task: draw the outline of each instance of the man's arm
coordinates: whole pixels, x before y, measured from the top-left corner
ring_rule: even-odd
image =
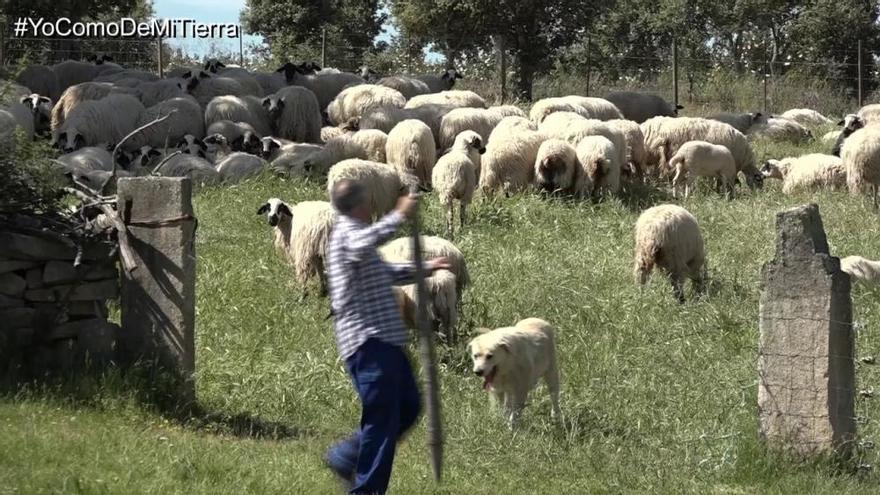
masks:
[[[393,285],[406,285],[412,283],[415,273],[415,267],[414,263],[408,262],[402,263],[386,263],[391,273]]]
[[[369,226],[359,229],[350,231],[348,235],[346,247],[346,253],[349,261],[359,262],[363,259],[366,253],[388,240],[394,233],[405,219],[404,215],[396,210],[394,210],[379,221]]]

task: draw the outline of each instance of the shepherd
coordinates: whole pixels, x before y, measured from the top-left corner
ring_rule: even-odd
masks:
[[[373,215],[364,186],[353,180],[341,180],[335,184],[331,192],[331,203],[338,213],[330,238],[328,250],[328,281],[338,352],[344,361],[362,405],[360,427],[354,434],[331,447],[325,458],[325,463],[342,481],[350,494],[384,494],[389,484],[396,444],[415,423],[421,411],[421,397],[410,362],[403,348],[409,340],[391,286],[412,283],[415,267],[413,263],[384,263],[376,248],[389,240],[405,220],[413,216],[418,209],[418,196],[412,194],[400,197],[394,210],[374,224],[370,223]],[[436,257],[425,264],[427,272],[450,268],[449,260]]]

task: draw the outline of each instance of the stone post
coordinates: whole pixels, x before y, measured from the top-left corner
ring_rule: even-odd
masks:
[[[180,386],[180,401],[184,404],[191,404],[195,399],[194,386],[195,357],[194,340],[195,308],[195,222],[191,201],[191,182],[189,178],[152,177],[120,178],[117,186],[118,210],[127,228],[137,267],[130,272],[123,271],[121,297],[122,330],[119,343],[120,360],[129,362],[140,359],[154,363],[164,370],[170,371]]]
[[[810,204],[783,211],[777,215],[777,242],[775,258],[763,267],[763,291],[760,304],[759,382],[758,401],[761,437],[771,446],[806,456],[836,452],[846,455],[855,436],[854,405],[854,346],[849,276],[840,271],[839,258],[831,257],[817,204]]]

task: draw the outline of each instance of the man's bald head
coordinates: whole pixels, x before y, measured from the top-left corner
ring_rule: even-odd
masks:
[[[345,215],[350,215],[353,211],[364,203],[366,199],[366,195],[363,186],[356,182],[348,179],[342,179],[334,184],[330,193],[331,203],[336,210]]]

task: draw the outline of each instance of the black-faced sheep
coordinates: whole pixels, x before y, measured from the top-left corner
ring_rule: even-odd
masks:
[[[321,115],[318,100],[313,92],[300,86],[288,86],[262,100],[262,105],[266,110],[272,126],[273,135],[282,138],[298,142],[321,143]]]
[[[657,94],[631,91],[612,91],[605,98],[617,107],[623,115],[625,119],[633,121],[639,124],[652,117],[661,116],[678,117],[678,111],[684,108],[682,105],[675,105],[667,101]]]

